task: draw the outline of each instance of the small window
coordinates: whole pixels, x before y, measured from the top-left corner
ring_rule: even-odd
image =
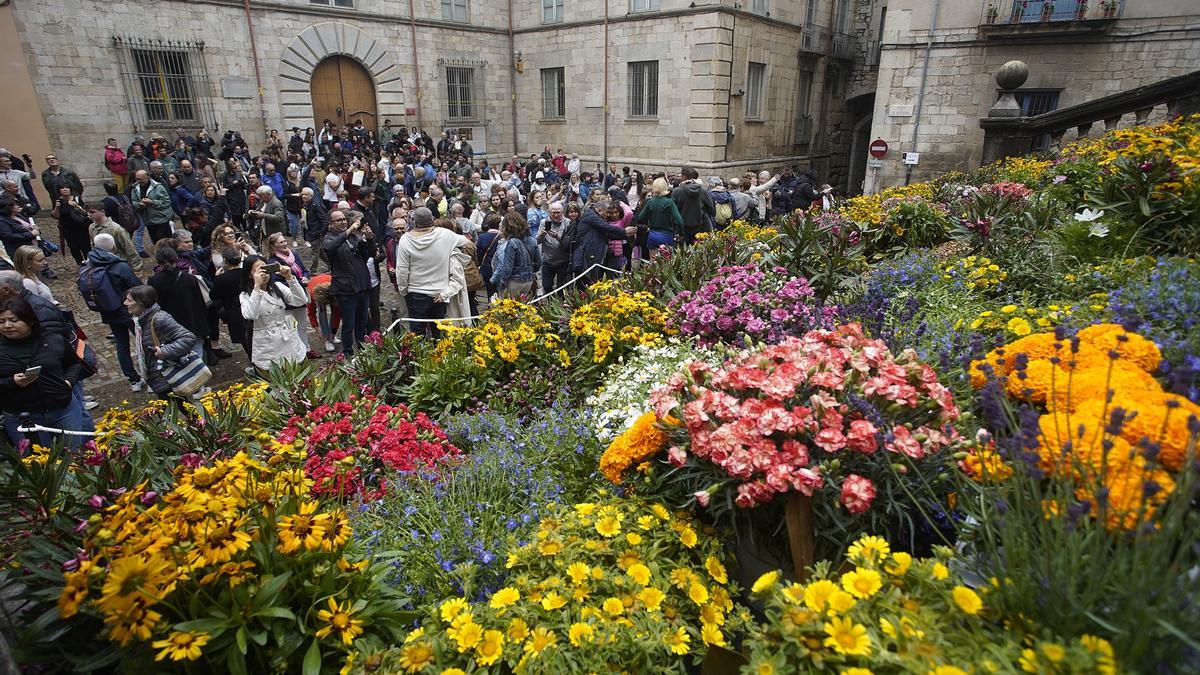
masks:
[[[763,116],[763,107],[765,72],[766,64],[750,62],[748,70],[746,93],[746,120],[761,120]]]
[[[565,102],[565,69],[560,67],[541,69],[543,108],[543,119],[562,119],[566,117]]]
[[[468,22],[468,13],[467,0],[441,0],[442,15],[442,19],[447,21],[464,22]]]
[[[752,0],[751,11],[756,14],[766,16],[768,13],[768,0]]]
[[[310,4],[331,6],[347,8],[353,8],[354,4],[353,0],[309,0]]]
[[[834,28],[835,32],[847,32],[847,21],[850,7],[850,0],[837,0],[837,5],[835,23]]]
[[[813,86],[814,72],[807,70],[798,70],[796,114],[794,121],[794,145],[810,145],[812,136],[812,119],[810,110],[811,102],[811,94]]]
[[[641,12],[657,10],[660,8],[660,0],[630,0],[630,12]]]
[[[477,121],[479,103],[476,93],[476,69],[472,67],[446,66],[447,95],[447,117],[449,121],[461,123]]]
[[[629,116],[634,117],[655,117],[658,113],[657,107],[658,99],[658,61],[644,61],[642,62],[630,62],[629,67]]]
[[[542,0],[543,16],[543,23],[558,23],[564,20],[563,8],[564,6],[564,0]]]

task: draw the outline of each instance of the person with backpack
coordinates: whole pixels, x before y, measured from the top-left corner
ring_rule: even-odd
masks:
[[[725,187],[721,178],[713,176],[709,180],[709,196],[714,205],[714,219],[715,229],[724,229],[734,218],[734,205],[732,197]]]
[[[142,390],[142,378],[135,368],[130,348],[130,338],[135,332],[133,319],[124,306],[123,299],[129,290],[142,284],[128,261],[117,254],[117,240],[108,232],[100,232],[93,239],[93,246],[84,265],[79,269],[78,288],[88,308],[100,314],[101,322],[108,326],[113,333],[118,363],[132,390],[137,393]],[[139,264],[142,259],[134,252],[134,258]],[[129,235],[117,227],[127,239]]]
[[[105,234],[112,238],[115,243],[114,253],[119,257],[124,259],[135,274],[140,272],[142,268],[142,259],[137,250],[133,240],[129,233],[117,223],[113,222],[107,214],[105,206],[98,203],[92,203],[87,206],[87,213],[92,222],[89,228],[89,236],[94,240],[99,234]]]
[[[109,220],[123,228],[132,237],[138,231],[140,226],[135,209],[128,195],[118,188],[117,182],[111,181],[105,181],[103,185],[106,195],[101,203],[104,213]],[[139,252],[144,249],[135,249]]]
[[[715,215],[714,203],[708,193],[700,183],[698,171],[691,167],[685,166],[680,169],[683,181],[670,193],[682,217],[684,234],[688,244],[694,243],[696,235],[703,231],[711,231]]]
[[[733,220],[739,220],[754,223],[761,221],[758,216],[760,200],[758,196],[744,191],[742,179],[736,177],[729,180],[729,195],[733,204]]]
[[[409,322],[412,332],[436,338],[440,335],[435,324],[427,320],[446,318],[450,300],[459,291],[450,283],[454,250],[468,243],[466,238],[446,228],[435,226],[432,211],[425,207],[419,207],[412,212],[413,229],[402,236],[395,246],[395,263],[396,282],[399,295],[404,298],[409,318],[426,320]]]

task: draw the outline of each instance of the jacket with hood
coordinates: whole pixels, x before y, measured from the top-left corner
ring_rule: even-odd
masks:
[[[683,219],[675,202],[671,197],[664,195],[652,197],[643,205],[635,220],[636,224],[645,224],[652,230],[668,233],[680,238],[683,233]]]
[[[61,409],[73,402],[73,385],[83,377],[82,364],[61,333],[45,331],[43,335],[31,335],[23,340],[11,341],[6,340],[0,341],[0,406],[8,413],[31,412],[43,412]],[[15,384],[13,376],[32,366],[41,366],[40,376],[23,388]]]
[[[128,232],[113,220],[109,219],[101,224],[92,223],[89,227],[89,237],[93,242],[98,234],[108,234],[113,237],[116,247],[114,251],[117,257],[124,259],[135,273],[143,268],[142,259],[138,253],[133,241]]]
[[[466,242],[465,238],[445,228],[433,227],[427,232],[409,231],[400,238],[396,246],[396,284],[400,294],[416,293],[432,297],[446,294],[450,291],[451,257],[455,249]]]
[[[103,269],[118,297],[124,299],[128,291],[142,283],[125,260],[113,253],[94,247],[88,254],[86,262],[94,267]],[[109,325],[132,323],[132,318],[123,305],[114,310],[100,312],[102,323]]]
[[[584,212],[577,224],[571,260],[573,272],[581,272],[598,263],[603,264],[606,258],[609,240],[623,240],[627,237],[625,229],[609,222],[595,210],[595,206],[589,206]]]
[[[712,199],[702,185],[693,179],[681,184],[672,191],[671,196],[680,212],[685,229],[695,230],[709,227],[715,216],[715,209]]]

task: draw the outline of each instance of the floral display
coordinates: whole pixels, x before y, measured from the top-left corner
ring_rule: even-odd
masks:
[[[437,346],[432,358],[438,360],[458,356],[468,356],[477,367],[493,372],[506,372],[517,364],[530,365],[558,361],[565,365],[570,365],[570,357],[561,346],[561,339],[532,306],[510,299],[504,299],[492,304],[476,326],[464,328],[448,322],[438,325],[444,336]]]
[[[445,432],[424,413],[413,413],[404,405],[393,406],[381,405],[374,395],[368,394],[347,401],[321,405],[302,417],[293,417],[278,437],[279,442],[306,449],[305,473],[313,481],[312,490],[313,495],[346,499],[357,495],[370,499],[386,493],[389,481],[395,474],[410,474],[419,470],[433,468],[442,462],[459,454],[458,449],[448,442]]]
[[[669,325],[685,335],[695,337],[700,345],[710,345],[720,341],[737,344],[744,335],[756,341],[777,342],[790,335],[799,335],[812,328],[829,326],[837,310],[832,307],[818,307],[812,301],[814,292],[805,279],[789,276],[785,268],[761,269],[754,266],[722,267],[717,274],[694,293],[685,291],[676,296],[669,307],[672,313]]]
[[[742,673],[901,673],[951,675],[976,672],[1117,673],[1113,645],[1096,635],[1081,635],[1077,640],[1061,641],[1005,632],[994,618],[987,587],[972,587],[953,570],[954,561],[948,548],[938,549],[936,557],[918,560],[903,551],[893,551],[886,540],[871,536],[854,541],[847,550],[848,569],[840,572],[820,563],[807,583],[783,582],[778,572],[769,572],[755,582],[753,592],[765,601],[767,621],[751,632],[748,647],[749,662]]]
[[[572,313],[569,324],[571,335],[590,341],[592,363],[603,363],[619,355],[627,353],[637,346],[652,346],[660,343],[667,332],[665,314],[656,304],[653,294],[643,291],[632,293],[624,292],[614,281],[599,281],[588,287],[588,302],[579,307]]]
[[[746,622],[748,614],[734,603],[737,590],[713,532],[681,513],[673,513],[659,505],[621,500],[604,499],[557,509],[539,524],[535,540],[509,552],[510,583],[477,603],[450,597],[431,609],[429,619],[388,656],[381,667],[387,672],[444,672],[448,669],[501,668],[533,673],[601,672],[613,664],[643,672],[686,672],[686,663],[698,663],[710,646],[729,646],[733,634]]]
[[[943,270],[944,278],[948,280],[961,280],[965,287],[970,290],[997,290],[1008,276],[1003,270],[989,258],[971,255],[944,266]]]
[[[717,369],[692,362],[651,395],[651,405],[659,418],[678,417],[683,425],[667,455],[672,466],[695,469],[694,492],[734,491],[734,504],[747,509],[795,491],[810,496],[823,487],[841,491],[843,481],[851,482],[840,498],[848,510],[861,510],[870,503],[870,479],[851,477],[856,467],[873,464],[876,453],[919,460],[953,445],[958,433],[949,425],[960,415],[949,390],[939,382],[935,372],[909,352],[895,358],[882,342],[865,337],[858,325],[844,325],[832,331],[819,330],[736,356]]]

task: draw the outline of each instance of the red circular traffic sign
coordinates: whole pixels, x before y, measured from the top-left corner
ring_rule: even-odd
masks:
[[[870,144],[869,148],[869,152],[872,157],[881,158],[887,154],[889,147],[885,141],[881,139],[877,139]]]

